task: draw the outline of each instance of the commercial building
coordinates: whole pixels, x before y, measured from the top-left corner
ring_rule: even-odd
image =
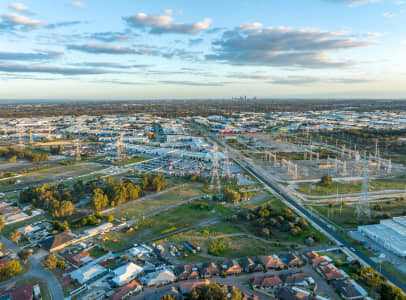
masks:
[[[358,231],[372,240],[381,245],[390,251],[397,255],[402,257],[406,257],[406,217],[404,216],[402,217],[398,217],[391,219],[381,220],[380,224],[361,226],[358,227]]]

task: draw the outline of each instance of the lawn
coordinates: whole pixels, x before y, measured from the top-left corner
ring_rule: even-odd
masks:
[[[88,251],[90,256],[96,259],[101,257],[107,253],[108,252],[104,251],[101,247],[94,246],[96,247],[94,247]]]
[[[331,185],[327,186],[319,184],[302,183],[298,185],[297,191],[304,194],[308,195],[317,196],[334,195],[338,193],[341,194],[345,194],[360,193],[362,190],[362,181],[358,181],[346,182],[342,182],[334,181]],[[371,192],[376,191],[389,190],[394,189],[392,190],[406,189],[406,178],[396,177],[398,178],[379,179],[375,180],[371,180],[369,190]]]
[[[16,283],[16,287],[21,287],[27,285],[34,285],[38,284],[40,286],[41,296],[43,300],[51,300],[52,298],[49,291],[46,281],[40,278],[28,278],[21,280]]]
[[[180,187],[176,189],[152,198],[140,203],[135,203],[130,206],[126,206],[121,209],[115,210],[113,214],[116,219],[123,218],[129,219],[139,218],[143,215],[148,215],[152,213],[157,210],[162,209],[175,204],[179,203],[183,201],[197,196],[204,195],[202,191],[203,185],[199,183],[191,183],[189,184],[185,184]]]

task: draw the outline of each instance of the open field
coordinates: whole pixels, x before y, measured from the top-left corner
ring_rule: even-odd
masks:
[[[135,156],[133,157],[124,159],[114,162],[113,161],[113,165],[116,165],[121,166],[130,164],[138,162],[140,162],[150,159],[148,158],[139,156]]]
[[[345,206],[341,209],[338,207],[316,206],[312,206],[312,209],[316,211],[321,215],[330,220],[334,223],[340,226],[345,229],[350,229],[355,228],[360,225],[374,224],[379,223],[380,218],[387,218],[386,214],[390,214],[391,217],[393,217],[405,215],[406,211],[406,201],[402,201],[392,200],[394,201],[380,202],[379,205],[379,210],[375,210],[375,204],[371,204],[371,219],[367,219],[364,217],[358,221],[355,215],[355,206]]]
[[[60,180],[71,181],[80,180],[76,177],[82,176],[86,176],[86,174],[92,173],[102,169],[103,166],[93,163],[79,163],[77,164],[62,166],[60,165],[53,167],[43,169],[29,173],[17,178],[18,183],[10,185],[7,181],[0,181],[0,191],[4,192],[26,187],[26,186],[30,185],[48,183],[54,182]]]
[[[163,209],[172,205],[179,203],[183,201],[197,196],[204,195],[202,191],[203,185],[198,183],[189,183],[191,184],[186,184],[176,189],[152,198],[150,198],[143,202],[139,203],[135,203],[130,206],[126,206],[125,208],[116,210],[113,214],[115,218],[125,218],[127,219],[140,218],[144,215],[150,214],[157,210]]]
[[[129,246],[137,242],[152,241],[150,240],[159,239],[163,236],[186,228],[194,226],[206,221],[227,216],[231,214],[231,210],[225,207],[215,203],[194,200],[190,203],[175,208],[139,222],[138,229],[130,233],[118,232],[111,232],[104,235],[104,241],[100,244],[111,250],[118,250]]]
[[[341,194],[345,194],[360,193],[362,190],[362,181],[356,180],[358,181],[346,182],[339,182],[335,181],[329,186],[319,184],[315,184],[303,183],[298,185],[297,191],[304,194],[309,195],[317,196],[334,195],[338,193]],[[370,184],[369,191],[396,190],[406,189],[406,178],[396,177],[398,178],[391,178],[383,179],[371,180],[369,184]]]

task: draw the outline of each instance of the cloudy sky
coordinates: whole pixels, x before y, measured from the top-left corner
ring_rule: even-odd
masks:
[[[243,95],[260,97],[387,98],[406,98],[406,0],[208,0],[202,1],[180,0],[86,0],[80,1],[58,0],[25,0],[19,1],[0,0],[0,99],[149,99],[172,98],[227,98]]]

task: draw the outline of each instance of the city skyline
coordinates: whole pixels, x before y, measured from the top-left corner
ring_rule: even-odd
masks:
[[[402,55],[406,48],[406,37],[402,29],[405,27],[406,1],[392,0],[340,0],[278,1],[228,1],[199,3],[184,1],[98,1],[94,0],[74,1],[27,0],[23,1],[4,1],[0,6],[0,99],[107,99],[222,98],[249,94],[260,98],[274,97],[285,98],[404,98],[406,74],[403,70],[406,65],[406,58]]]

